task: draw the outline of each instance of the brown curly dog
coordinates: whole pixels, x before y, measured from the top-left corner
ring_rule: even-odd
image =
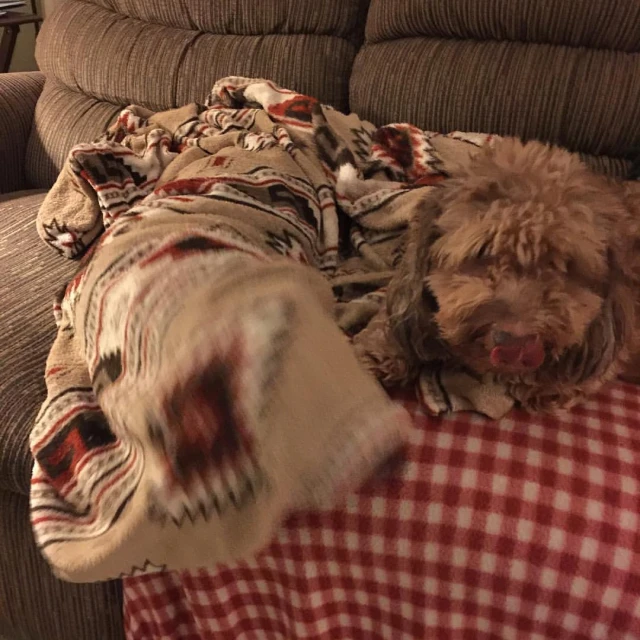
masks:
[[[591,172],[574,154],[541,143],[504,139],[478,153],[467,167],[426,196],[410,227],[403,263],[388,289],[384,339],[367,347],[366,363],[387,385],[406,384],[417,378],[425,362],[448,360],[478,374],[495,374],[521,406],[536,410],[568,406],[619,374],[638,379],[640,362],[640,195],[632,192],[632,186],[610,181]]]

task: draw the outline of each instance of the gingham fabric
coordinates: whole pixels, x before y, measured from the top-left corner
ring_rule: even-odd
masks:
[[[128,640],[267,639],[488,639],[640,639],[640,530],[638,523],[640,492],[640,389],[619,383],[565,415],[542,417],[513,412],[497,423],[468,412],[440,419],[425,416],[413,402],[405,402],[415,421],[406,464],[373,479],[338,510],[297,514],[287,522],[272,545],[255,560],[198,572],[148,574],[124,580],[125,624]]]

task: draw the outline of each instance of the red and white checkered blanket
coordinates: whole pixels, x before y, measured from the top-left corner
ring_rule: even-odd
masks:
[[[222,566],[216,571],[147,574],[124,579],[126,633],[129,640],[266,639],[472,639],[640,639],[640,389],[619,383],[563,416],[533,416],[518,411],[497,422],[464,412],[440,419],[426,416],[411,400],[405,403],[415,419],[406,465],[368,483],[339,509],[299,513],[289,519],[271,546],[252,561]]]

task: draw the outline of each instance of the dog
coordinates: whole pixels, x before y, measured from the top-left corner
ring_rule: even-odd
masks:
[[[405,385],[415,381],[426,364],[437,361],[461,367],[479,378],[488,375],[501,383],[520,406],[533,411],[569,407],[618,375],[638,381],[640,362],[640,191],[593,173],[577,156],[561,148],[534,141],[524,143],[515,138],[505,138],[481,150],[459,172],[428,193],[416,211],[408,230],[403,259],[388,287],[384,339],[367,346],[366,365],[386,386]]]

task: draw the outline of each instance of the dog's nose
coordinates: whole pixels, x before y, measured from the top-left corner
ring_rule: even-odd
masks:
[[[503,325],[494,328],[491,334],[491,339],[494,346],[519,347],[538,341],[539,336],[531,331],[528,331],[526,327],[517,325],[506,327]]]
[[[517,337],[511,333],[503,330],[498,329],[493,332],[492,337],[493,344],[496,346],[508,345],[511,343],[517,342]]]

